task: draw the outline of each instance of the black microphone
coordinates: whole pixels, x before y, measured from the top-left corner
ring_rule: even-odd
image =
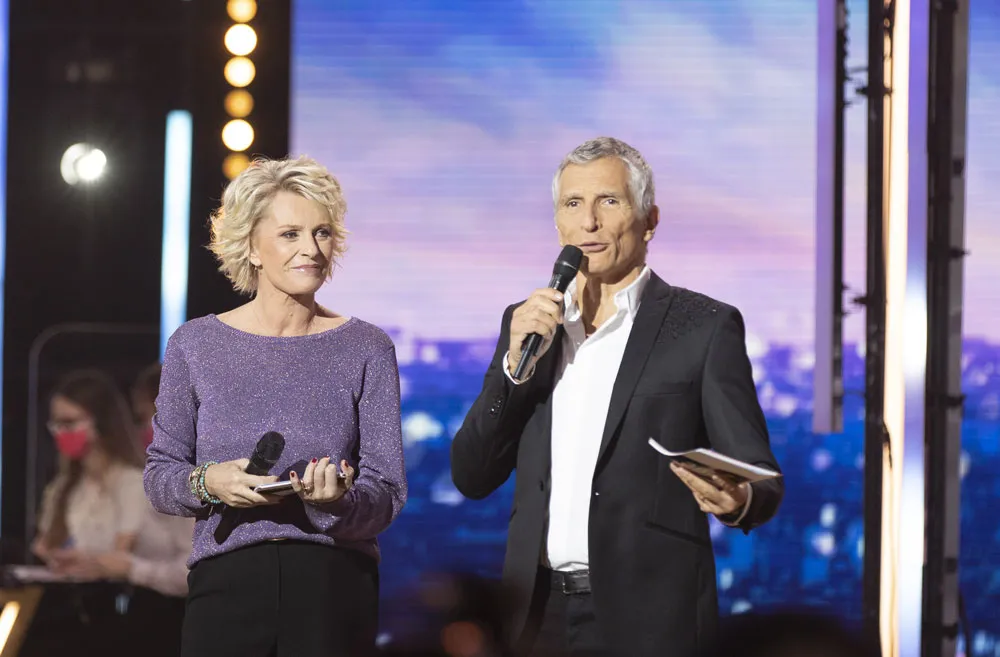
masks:
[[[285,445],[283,434],[270,430],[259,439],[247,465],[245,472],[252,475],[259,476],[267,475],[280,458]],[[222,512],[222,516],[214,534],[215,541],[220,544],[226,540],[239,522],[242,509],[227,507]]]
[[[577,246],[567,245],[562,250],[554,265],[552,275],[548,287],[564,293],[569,284],[577,274],[584,254]],[[521,380],[527,374],[528,366],[541,345],[543,340],[541,335],[534,333],[527,336],[522,346],[521,358],[517,365],[513,376],[517,380]]]

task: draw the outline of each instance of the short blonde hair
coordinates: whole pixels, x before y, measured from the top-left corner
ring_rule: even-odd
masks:
[[[347,232],[344,223],[347,207],[339,182],[328,170],[315,160],[307,156],[279,159],[257,158],[238,176],[229,183],[224,191],[220,207],[212,214],[210,222],[211,238],[209,247],[219,262],[219,269],[231,282],[238,293],[251,294],[258,290],[258,271],[250,261],[252,234],[258,223],[264,216],[278,192],[287,191],[317,202],[326,208],[329,215],[334,243],[334,249],[328,277],[332,274],[332,269],[345,250]]]

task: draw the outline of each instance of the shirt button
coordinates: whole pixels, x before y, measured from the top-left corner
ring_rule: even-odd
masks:
[[[545,484],[544,480],[539,480],[538,484],[539,490],[544,492],[545,488]]]

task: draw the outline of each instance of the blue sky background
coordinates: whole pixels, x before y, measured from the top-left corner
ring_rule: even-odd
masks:
[[[798,0],[715,0],[711,2],[663,0],[512,0],[383,2],[296,0],[294,23],[292,151],[316,156],[342,179],[349,204],[350,252],[322,298],[332,308],[382,325],[433,338],[479,338],[495,336],[501,309],[545,281],[558,246],[552,222],[550,179],[561,157],[584,139],[603,134],[618,135],[641,150],[654,168],[663,221],[653,245],[650,264],[666,279],[729,301],[744,309],[750,331],[764,341],[808,344],[812,340],[817,18],[815,3]],[[1000,91],[1000,7],[978,2],[974,8],[969,114],[968,238],[973,252],[967,264],[966,332],[1000,339],[1000,290]],[[860,286],[864,279],[864,110],[858,105],[849,119],[847,280]],[[854,3],[852,53],[864,57],[864,3]],[[860,338],[860,320],[850,321],[850,332]]]

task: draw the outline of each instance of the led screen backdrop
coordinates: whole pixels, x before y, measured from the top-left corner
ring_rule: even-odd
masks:
[[[995,519],[1000,493],[1000,184],[1000,7],[996,2],[974,2],[970,4],[970,30],[966,217],[966,243],[970,254],[965,263],[965,280],[963,389],[966,395],[963,446],[962,522],[960,580],[973,637],[973,652],[978,655],[1000,655],[1000,550],[1000,525]]]
[[[849,396],[845,435],[815,436],[810,433],[813,289],[817,12],[814,3],[800,0],[636,1],[481,0],[474,3],[406,1],[380,3],[297,0],[294,10],[292,151],[317,157],[338,175],[347,194],[351,249],[321,299],[328,307],[382,325],[396,340],[403,383],[403,421],[412,499],[384,540],[383,591],[392,632],[391,605],[427,572],[458,570],[498,574],[512,492],[509,484],[485,502],[465,502],[449,482],[449,441],[477,393],[495,344],[502,309],[545,282],[558,249],[552,218],[550,178],[561,157],[578,143],[598,135],[616,135],[640,149],[654,168],[662,222],[652,246],[650,265],[665,279],[735,304],[744,312],[760,398],[770,423],[774,449],[788,476],[786,501],[776,519],[749,537],[714,525],[721,600],[724,613],[791,603],[828,605],[854,620],[860,616],[861,478],[861,398]],[[1000,264],[1000,225],[986,219],[999,208],[997,186],[970,182],[970,230],[978,243],[969,270],[969,295],[993,295],[993,309],[969,307],[966,322],[982,363],[997,362],[996,280]],[[997,69],[997,35],[995,14],[978,27],[973,68],[980,90],[972,93],[979,117],[969,125],[980,145],[970,156],[970,180],[997,179]],[[849,280],[863,285],[864,142],[862,109],[854,108],[849,121]],[[986,364],[969,395],[993,395],[968,447],[979,477],[998,473],[996,375]],[[965,526],[984,563],[1000,564],[993,529],[982,523]],[[996,585],[981,576],[964,579],[971,608],[997,602]],[[861,393],[862,352],[847,349],[848,388]],[[853,50],[863,56],[865,35],[861,24],[852,29]],[[980,627],[1000,633],[1000,622],[979,614]],[[860,320],[850,319],[850,340],[860,338]],[[865,3],[854,3],[853,16],[864,17]]]

